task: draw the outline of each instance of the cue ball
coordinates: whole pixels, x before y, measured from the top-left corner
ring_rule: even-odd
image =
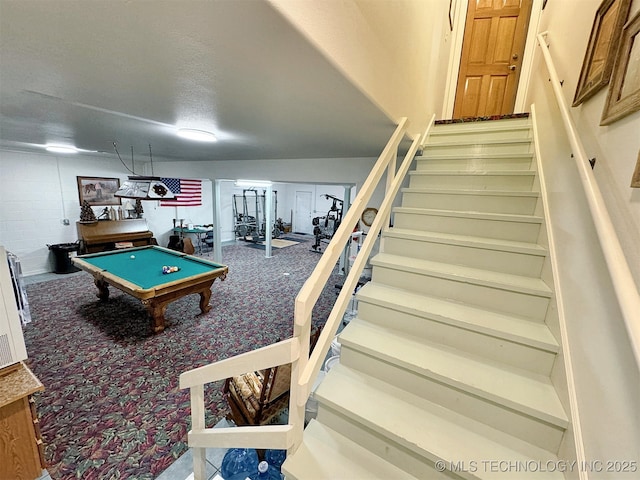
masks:
[[[135,255],[131,255],[130,257],[131,259],[135,259]]]

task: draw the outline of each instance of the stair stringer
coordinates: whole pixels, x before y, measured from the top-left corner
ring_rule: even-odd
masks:
[[[578,407],[573,386],[573,372],[570,360],[570,351],[564,317],[562,290],[556,279],[555,273],[557,269],[555,261],[556,250],[553,239],[552,230],[549,223],[548,203],[544,171],[541,161],[536,111],[535,105],[531,105],[532,135],[534,150],[534,161],[532,165],[537,173],[534,183],[534,189],[540,194],[540,200],[536,208],[536,213],[545,219],[544,225],[537,243],[548,248],[549,255],[543,265],[541,278],[548,284],[553,285],[555,299],[548,313],[546,323],[561,346],[553,366],[550,378],[558,393],[565,410],[570,415],[571,420],[563,438],[558,453],[559,457],[578,465],[587,463],[582,442]],[[564,475],[569,479],[588,478],[585,469],[570,469]]]

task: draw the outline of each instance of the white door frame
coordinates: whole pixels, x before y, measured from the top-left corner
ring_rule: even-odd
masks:
[[[441,119],[451,119],[453,114],[463,41],[466,16],[469,0],[453,0],[451,8],[452,8],[453,31],[448,70],[447,81],[445,89],[445,97]],[[529,110],[526,104],[527,91],[531,74],[536,44],[535,38],[537,33],[542,11],[542,0],[533,0],[522,64],[522,68],[520,76],[514,108],[514,112],[525,112]]]

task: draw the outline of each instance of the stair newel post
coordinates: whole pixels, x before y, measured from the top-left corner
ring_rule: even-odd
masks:
[[[288,450],[289,454],[293,453],[302,442],[304,426],[307,391],[306,385],[301,384],[303,374],[309,359],[312,312],[307,306],[306,302],[296,299],[294,317],[294,329],[293,336],[298,339],[299,345],[298,344],[299,354],[297,359],[292,362],[290,395],[289,408],[289,423],[293,428],[293,440],[292,445]]]
[[[204,385],[200,384],[190,388],[191,410],[191,423],[192,421],[191,432],[195,433],[200,432],[205,428],[204,390]],[[194,480],[206,480],[206,457],[205,455],[206,449],[201,447],[192,447]]]

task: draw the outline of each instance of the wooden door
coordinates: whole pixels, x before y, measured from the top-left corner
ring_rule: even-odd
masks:
[[[454,118],[500,115],[513,113],[514,106],[532,3],[532,0],[469,0],[465,28],[454,110]]]

